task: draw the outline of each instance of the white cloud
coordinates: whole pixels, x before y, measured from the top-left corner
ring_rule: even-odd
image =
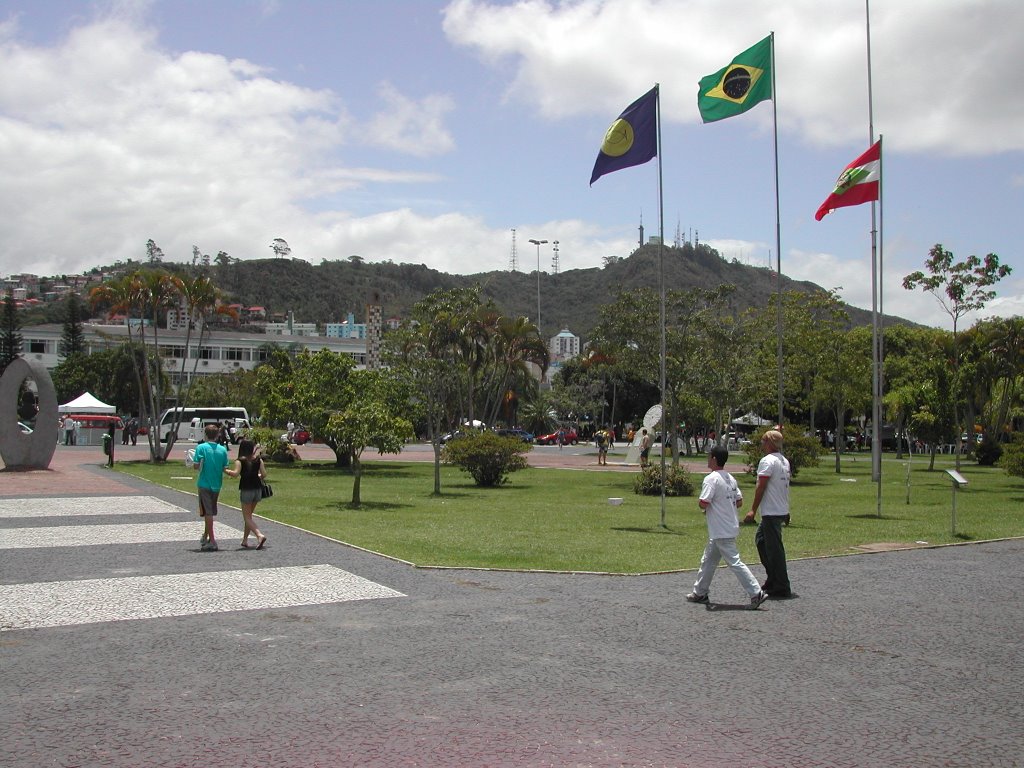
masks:
[[[666,120],[697,122],[696,82],[728,63],[729,59],[774,30],[776,43],[779,126],[821,146],[863,141],[868,98],[864,4],[830,4],[824,14],[820,0],[791,0],[785,4],[740,1],[729,6],[729,23],[723,25],[721,4],[672,0],[588,0],[554,5],[537,1],[509,5],[481,0],[455,0],[446,7],[444,29],[453,42],[476,50],[484,61],[512,60],[516,69],[507,97],[534,104],[549,117],[583,113],[614,114],[657,81],[662,83],[662,113]],[[872,10],[872,67],[876,129],[886,134],[890,148],[977,156],[1024,148],[1024,79],[1007,74],[1024,71],[1024,49],[1017,39],[1024,24],[1024,5],[1016,0],[902,0],[898,3],[876,3]],[[750,119],[768,122],[771,114],[765,109]]]
[[[22,46],[9,34],[0,43],[0,164],[8,181],[0,189],[0,205],[6,213],[0,227],[4,243],[0,273],[20,271],[27,265],[41,274],[75,272],[83,266],[142,257],[145,240],[154,238],[170,258],[185,258],[194,244],[244,257],[254,256],[251,244],[289,232],[306,232],[320,224],[301,204],[370,183],[434,182],[438,174],[374,168],[345,167],[333,154],[346,144],[361,143],[364,135],[334,94],[271,79],[254,63],[195,51],[173,56],[160,50],[153,31],[113,17],[74,28],[66,39],[52,48]],[[417,105],[390,88],[383,93],[392,111],[373,120],[374,131],[384,144],[418,154],[449,149],[451,141],[441,122],[450,105],[443,97],[429,97]]]
[[[361,133],[366,143],[396,150],[417,156],[429,156],[451,151],[454,147],[454,141],[444,122],[444,116],[454,108],[454,102],[451,97],[439,94],[430,95],[417,102],[403,95],[390,83],[383,83],[379,89],[380,97],[387,105],[388,109],[372,119]]]

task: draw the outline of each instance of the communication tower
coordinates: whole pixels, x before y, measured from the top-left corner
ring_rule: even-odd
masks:
[[[552,272],[557,275],[559,272],[559,241],[555,239],[552,243],[553,248],[552,265]]]
[[[512,240],[509,264],[509,270],[513,272],[517,271],[517,256],[516,233],[515,227],[511,229],[512,236]]]

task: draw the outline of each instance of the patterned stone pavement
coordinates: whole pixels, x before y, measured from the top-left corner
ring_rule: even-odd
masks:
[[[693,572],[645,578],[417,569],[274,523],[263,524],[271,542],[264,551],[242,550],[226,531],[241,528],[240,514],[224,507],[218,521],[221,552],[200,553],[194,498],[109,473],[84,449],[64,449],[48,473],[0,473],[0,764],[6,766],[466,766],[1017,766],[1024,751],[1019,677],[1024,670],[1022,540],[794,562],[790,567],[799,598],[748,611],[728,574],[718,576],[709,607],[684,603]],[[136,542],[135,528],[160,525],[160,534]]]

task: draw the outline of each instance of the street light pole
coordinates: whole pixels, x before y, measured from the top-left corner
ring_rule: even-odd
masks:
[[[537,254],[537,320],[536,324],[540,336],[541,318],[541,307],[540,254],[540,245],[548,243],[546,239],[543,240],[531,239],[528,241],[536,246]]]

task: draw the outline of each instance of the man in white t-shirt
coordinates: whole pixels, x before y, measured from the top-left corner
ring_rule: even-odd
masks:
[[[755,541],[761,562],[766,572],[766,581],[761,587],[772,598],[788,598],[793,596],[789,579],[782,533],[783,526],[789,515],[789,487],[791,475],[790,463],[781,453],[783,438],[781,432],[776,429],[766,431],[761,440],[764,455],[757,466],[757,484],[753,503],[744,521],[753,524],[757,511],[761,510],[762,517],[755,534]]]
[[[762,590],[757,580],[740,558],[736,544],[736,538],[739,532],[737,510],[742,504],[742,494],[735,479],[724,467],[728,459],[728,450],[722,446],[716,446],[709,451],[708,468],[712,471],[704,478],[698,504],[705,513],[708,528],[709,540],[704,550],[693,591],[686,596],[687,601],[698,603],[708,603],[710,586],[720,560],[724,559],[748,595],[751,609],[755,610],[768,598],[768,594]]]

